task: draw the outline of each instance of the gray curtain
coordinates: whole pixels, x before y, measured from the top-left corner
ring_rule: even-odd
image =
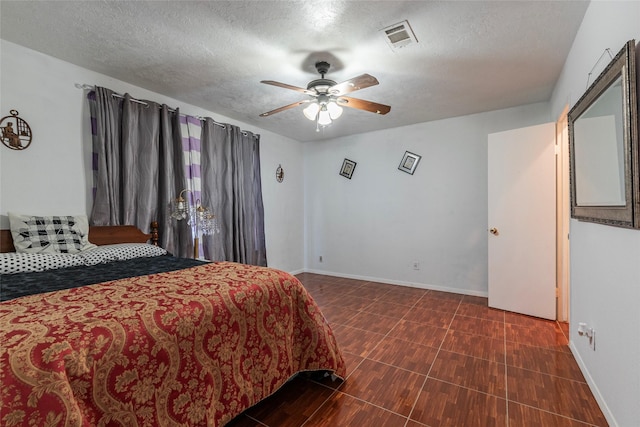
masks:
[[[135,225],[145,231],[149,230],[151,221],[158,221],[161,246],[177,256],[188,257],[192,252],[192,239],[190,227],[183,221],[174,221],[169,216],[170,204],[186,184],[178,111],[170,111],[167,106],[148,101],[143,104],[131,101],[131,97],[126,93],[123,98],[114,96],[114,91],[96,86],[95,94],[89,96],[92,121],[94,161],[94,203],[90,219],[91,225]]]
[[[208,117],[203,124],[201,144],[202,201],[203,205],[212,207],[220,225],[221,233],[202,237],[205,258],[213,260],[225,260],[263,266],[267,266],[264,226],[264,210],[262,197],[260,167],[259,135],[242,131],[236,126],[218,124]]]

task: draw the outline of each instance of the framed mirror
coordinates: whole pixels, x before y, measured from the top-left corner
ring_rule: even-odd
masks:
[[[571,216],[579,220],[630,228],[640,228],[640,180],[638,150],[638,126],[636,81],[635,40],[630,40],[608,65],[568,113],[569,147],[570,152]]]

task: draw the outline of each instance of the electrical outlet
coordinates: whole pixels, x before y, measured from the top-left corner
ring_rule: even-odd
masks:
[[[592,349],[594,352],[596,350],[595,337],[595,329],[590,327],[585,323],[583,322],[579,322],[578,329],[578,336],[582,336],[587,338],[589,342],[589,345]]]
[[[323,261],[323,257],[321,254],[319,257],[319,262],[322,263]]]

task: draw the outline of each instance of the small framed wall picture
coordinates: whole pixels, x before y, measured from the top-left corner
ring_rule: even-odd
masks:
[[[399,165],[398,169],[409,174],[413,175],[418,164],[422,156],[406,151]]]
[[[340,172],[340,175],[349,179],[351,179],[356,166],[356,162],[350,160],[345,158],[342,165]]]

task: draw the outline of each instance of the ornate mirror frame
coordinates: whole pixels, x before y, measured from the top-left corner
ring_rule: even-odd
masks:
[[[637,85],[635,51],[635,41],[630,39],[568,113],[570,163],[571,217],[579,220],[629,228],[640,228],[640,170],[639,170]],[[616,100],[611,97],[621,91],[621,105],[616,105]],[[607,171],[606,165],[611,165],[615,169]]]

